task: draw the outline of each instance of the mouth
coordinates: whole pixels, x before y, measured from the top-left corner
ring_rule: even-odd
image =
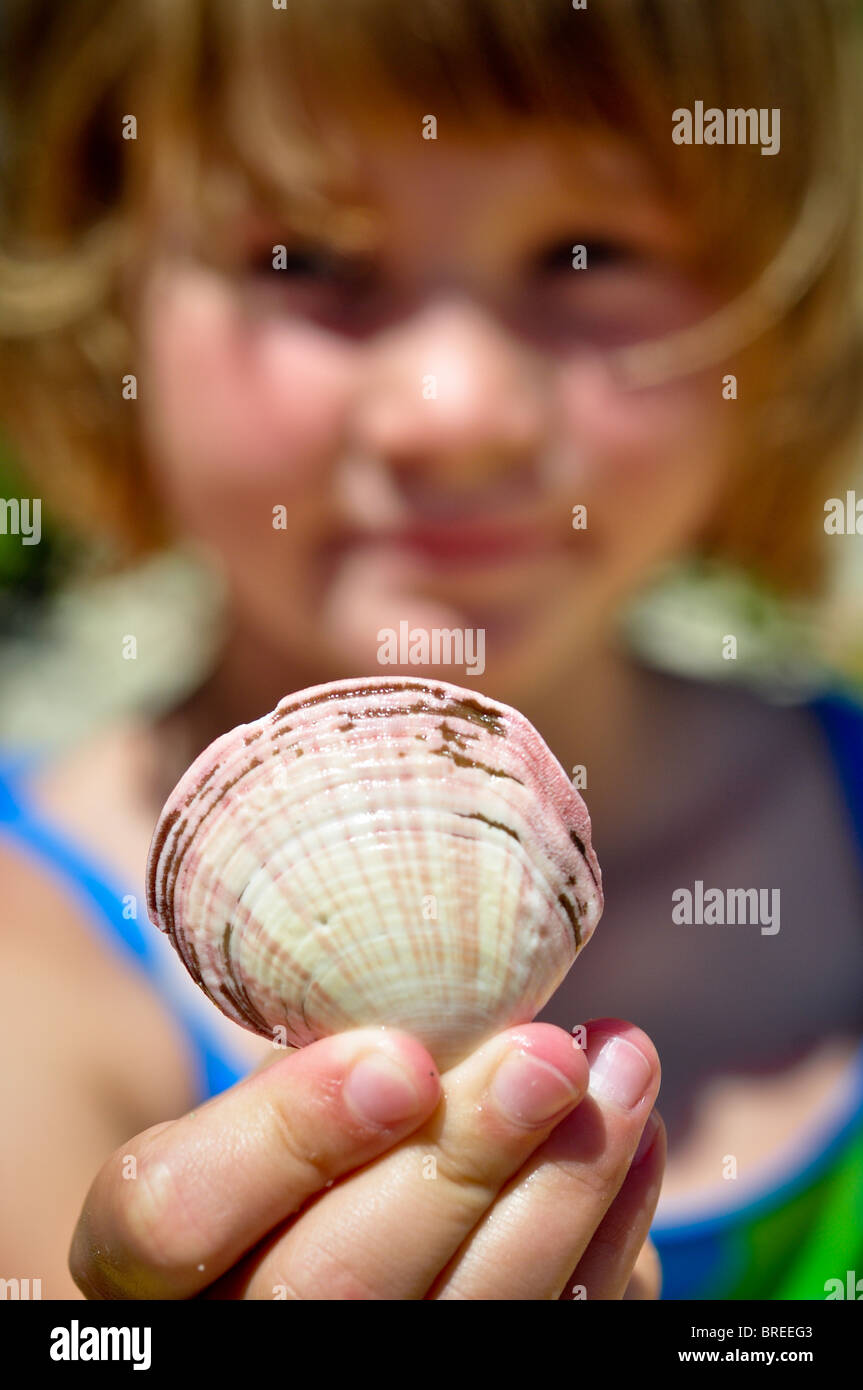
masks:
[[[358,551],[398,554],[419,563],[423,569],[450,574],[525,564],[547,557],[565,542],[566,532],[546,522],[470,518],[441,521],[410,521],[393,528],[350,530],[333,539],[328,547],[331,559],[336,559]]]
[[[548,527],[491,521],[470,520],[449,522],[445,524],[423,522],[411,524],[388,536],[391,543],[422,558],[432,566],[456,566],[460,569],[469,569],[529,559],[547,551],[550,541]]]
[[[318,563],[319,609],[333,629],[345,634],[345,643],[385,629],[399,630],[404,620],[414,629],[461,628],[482,631],[491,651],[511,652],[548,617],[586,558],[572,532],[569,515],[557,509],[554,518],[470,517],[448,521],[410,518],[390,527],[354,527],[332,531],[315,549]]]

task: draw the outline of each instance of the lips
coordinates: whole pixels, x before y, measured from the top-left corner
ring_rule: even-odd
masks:
[[[419,555],[433,563],[456,563],[465,567],[525,558],[547,551],[551,540],[547,527],[496,524],[472,521],[445,525],[414,524],[389,535],[388,539],[394,544]]]
[[[457,571],[525,563],[548,555],[566,541],[566,533],[548,524],[488,522],[473,519],[443,523],[416,522],[390,529],[352,529],[332,539],[326,548],[332,560],[359,551],[399,554],[403,557],[411,557],[424,568],[453,570]]]

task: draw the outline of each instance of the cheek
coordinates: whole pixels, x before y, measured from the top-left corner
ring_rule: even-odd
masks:
[[[645,556],[685,542],[703,524],[716,505],[725,482],[734,434],[734,402],[722,401],[720,373],[642,391],[615,391],[606,374],[598,372],[562,382],[561,396],[562,425],[572,453],[589,514],[604,539]]]
[[[142,414],[152,471],[160,491],[184,514],[205,495],[212,514],[222,504],[242,511],[305,494],[321,474],[320,461],[330,453],[343,430],[350,377],[348,355],[310,328],[273,319],[252,321],[241,316],[220,282],[201,272],[159,282],[146,298],[142,324],[145,365],[143,388],[148,407]]]

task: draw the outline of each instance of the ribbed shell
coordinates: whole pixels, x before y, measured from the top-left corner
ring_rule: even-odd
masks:
[[[318,686],[284,698],[271,714],[219,737],[192,765],[169,798],[155,831],[148,864],[148,911],[153,924],[168,933],[193,978],[228,1016],[252,1031],[300,1046],[351,1027],[382,1023],[409,1031],[426,1045],[444,1069],[502,1028],[532,1019],[556,989],[602,914],[602,888],[586,806],[537,732],[519,712],[446,682],[406,678],[368,678]]]

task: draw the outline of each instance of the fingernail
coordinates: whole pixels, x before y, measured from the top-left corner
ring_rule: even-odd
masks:
[[[496,1102],[508,1117],[522,1124],[535,1125],[547,1120],[574,1099],[578,1093],[577,1087],[557,1068],[527,1052],[521,1051],[508,1054],[498,1068],[492,1081],[491,1092]]]
[[[621,1037],[599,1037],[589,1038],[586,1054],[590,1065],[589,1091],[592,1096],[612,1102],[626,1109],[634,1108],[644,1095],[651,1080],[651,1066],[637,1047]]]
[[[361,1057],[350,1072],[344,1086],[344,1098],[360,1119],[381,1125],[391,1125],[407,1119],[418,1112],[421,1104],[419,1093],[411,1077],[396,1061],[379,1052]]]
[[[659,1120],[656,1112],[652,1110],[645,1124],[640,1141],[633,1157],[631,1166],[636,1166],[646,1157],[656,1138],[659,1128]]]

